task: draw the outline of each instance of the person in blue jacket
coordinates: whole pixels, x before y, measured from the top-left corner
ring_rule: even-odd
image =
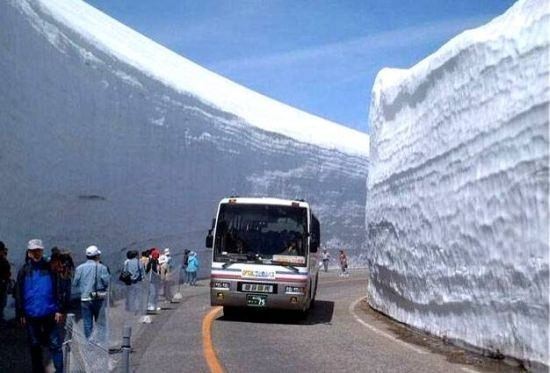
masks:
[[[26,327],[30,348],[32,367],[32,372],[44,372],[41,343],[47,341],[56,372],[63,372],[63,363],[62,340],[59,325],[63,323],[70,298],[70,289],[63,288],[58,277],[52,270],[49,263],[43,257],[44,247],[40,239],[33,239],[28,242],[27,251],[28,259],[18,273],[15,291],[16,315],[22,326]]]
[[[191,251],[189,255],[187,268],[186,269],[187,274],[188,272],[189,278],[189,284],[192,286],[196,286],[197,276],[197,272],[199,268],[199,261],[196,252],[192,251]]]

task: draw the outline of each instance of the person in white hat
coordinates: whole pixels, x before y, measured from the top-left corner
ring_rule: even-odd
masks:
[[[63,289],[59,286],[60,282],[50,265],[43,257],[44,246],[41,239],[33,239],[28,242],[27,249],[27,260],[18,273],[14,297],[16,302],[16,314],[22,325],[26,327],[30,346],[32,371],[44,371],[42,355],[42,345],[46,340],[54,366],[57,372],[63,372],[63,363],[62,342],[59,324],[63,323],[65,314],[70,300],[70,289]]]
[[[99,325],[98,329],[99,341],[104,342],[106,324],[105,309],[105,300],[109,285],[110,276],[108,268],[100,262],[100,258],[101,252],[96,245],[87,247],[85,252],[87,260],[76,268],[73,285],[80,289],[81,299],[81,310],[85,337],[89,339],[92,335],[94,324]]]
[[[169,248],[165,248],[163,254],[159,257],[159,262],[161,269],[161,277],[163,289],[163,293],[166,301],[171,301],[173,297],[172,290],[173,281],[172,280],[172,259]]]

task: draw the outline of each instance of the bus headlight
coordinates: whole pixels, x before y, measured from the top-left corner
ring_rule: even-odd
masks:
[[[229,290],[230,288],[230,284],[229,282],[217,281],[212,281],[211,283],[211,287],[213,288],[220,289]]]
[[[285,286],[285,293],[292,294],[299,294],[303,295],[305,292],[305,288],[303,287]]]

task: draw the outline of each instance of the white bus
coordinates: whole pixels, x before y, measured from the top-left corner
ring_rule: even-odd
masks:
[[[240,307],[248,307],[297,310],[306,313],[314,303],[317,288],[319,261],[318,250],[320,242],[320,228],[318,219],[312,214],[309,204],[303,201],[287,200],[271,198],[250,198],[233,197],[221,199],[216,216],[206,239],[206,247],[213,249],[211,272],[211,305],[223,306],[226,316]]]

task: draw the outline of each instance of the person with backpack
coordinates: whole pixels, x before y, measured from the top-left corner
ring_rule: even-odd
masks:
[[[197,272],[199,268],[200,264],[196,253],[197,252],[191,251],[189,255],[188,263],[186,271],[188,273],[189,283],[190,286],[196,286],[197,276]]]
[[[63,372],[63,361],[62,342],[60,326],[64,321],[70,298],[70,293],[61,290],[57,276],[52,270],[50,265],[43,256],[44,246],[41,239],[33,239],[28,242],[27,251],[29,260],[23,266],[18,273],[15,291],[16,315],[22,325],[26,328],[29,339],[32,368],[32,372],[44,372],[42,352],[42,343],[47,342],[56,372]]]
[[[140,286],[139,282],[144,278],[144,270],[138,258],[138,252],[135,250],[129,250],[126,255],[127,259],[125,260],[121,274],[121,279],[126,285],[126,296],[125,309],[129,312],[133,312],[136,316],[140,310],[140,293],[139,295]]]
[[[90,340],[94,327],[94,323],[99,326],[98,331],[100,341],[105,342],[106,321],[105,308],[105,302],[109,285],[110,277],[108,268],[100,262],[101,251],[94,245],[87,247],[85,252],[87,260],[76,268],[73,284],[75,287],[79,288],[81,297],[81,310],[85,337]]]

